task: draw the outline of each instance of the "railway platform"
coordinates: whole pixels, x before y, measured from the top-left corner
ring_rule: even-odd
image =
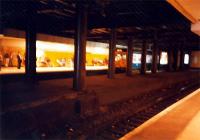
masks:
[[[119,139],[121,140],[200,140],[199,129],[200,131],[200,104],[199,106],[200,100],[200,89],[197,89],[197,90],[167,108],[141,125],[139,127],[128,133],[124,136]]]
[[[130,77],[125,76],[125,74],[116,74],[114,79],[108,79],[106,75],[91,76],[87,77],[87,85],[86,90],[94,91],[99,99],[100,104],[103,105],[113,103],[133,97],[138,95],[142,95],[144,93],[150,92],[158,89],[167,88],[175,84],[184,82],[193,79],[197,79],[199,76],[199,71],[183,71],[181,72],[162,72],[155,74],[148,74],[144,75],[136,74]],[[72,77],[67,79],[56,79],[43,81],[39,81],[35,86],[30,86],[25,83],[14,83],[6,84],[1,86],[1,90],[3,94],[1,95],[2,103],[2,108],[7,110],[9,108],[16,108],[16,106],[20,106],[19,108],[24,105],[27,107],[37,104],[44,104],[47,102],[51,102],[61,98],[72,99],[76,98],[78,93],[72,89]],[[3,107],[6,106],[6,108]]]
[[[87,77],[87,85],[86,90],[95,91],[101,105],[111,104],[119,101],[128,99],[128,98],[143,94],[149,92],[164,88],[168,88],[175,84],[184,82],[193,79],[198,79],[200,75],[199,76],[199,71],[184,71],[180,72],[162,72],[155,74],[148,74],[144,75],[136,74],[130,77],[125,76],[125,74],[116,74],[114,79],[108,79],[106,75],[91,76]],[[24,106],[27,107],[32,106],[39,104],[39,105],[48,103],[57,100],[61,98],[70,99],[76,99],[78,92],[72,90],[72,78],[67,79],[56,79],[43,81],[39,81],[38,84],[33,85],[35,86],[30,86],[25,83],[13,83],[1,85],[1,90],[3,94],[1,95],[2,103],[2,108],[6,110],[10,108],[20,108]],[[6,106],[6,108],[3,107]]]
[[[114,79],[108,79],[107,75],[93,76],[87,77],[87,87],[88,93],[84,94],[71,90],[72,78],[40,81],[34,86],[30,86],[25,83],[10,83],[3,86],[1,98],[2,108],[1,117],[4,123],[3,125],[5,138],[16,138],[28,134],[40,136],[43,133],[50,135],[48,130],[61,127],[56,124],[60,124],[64,125],[67,124],[78,115],[85,117],[85,125],[80,125],[85,127],[80,130],[91,130],[86,126],[92,126],[89,128],[93,128],[93,124],[98,125],[106,124],[119,116],[119,108],[121,113],[125,115],[122,103],[127,106],[126,108],[130,109],[130,107],[135,110],[138,106],[142,105],[146,106],[152,104],[155,100],[157,101],[157,97],[164,95],[168,96],[165,91],[176,88],[178,89],[186,86],[195,83],[199,85],[199,71],[190,71],[170,72],[163,72],[155,74],[149,74],[143,75],[135,74],[130,77],[125,76],[125,74],[116,74]],[[77,127],[80,117],[76,120],[76,126],[72,126],[76,130],[81,128]],[[91,118],[90,125],[87,120],[88,116]],[[98,117],[95,118],[91,117],[91,114]],[[82,104],[82,110],[78,104]],[[93,98],[94,92],[97,97]],[[120,137],[127,133],[127,132],[119,136]],[[100,115],[97,115],[96,109]],[[104,113],[104,117],[100,116]],[[77,136],[75,132],[73,136]],[[85,136],[92,131],[89,131]],[[159,102],[161,98],[158,98]],[[95,102],[98,101],[98,104]],[[90,101],[90,97],[92,97]],[[56,136],[58,136],[56,132]]]

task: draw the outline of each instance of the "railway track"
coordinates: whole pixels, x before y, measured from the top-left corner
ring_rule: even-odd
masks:
[[[113,123],[104,130],[96,135],[95,138],[95,139],[102,140],[114,140],[118,139],[123,136],[127,133],[135,128],[136,128],[146,121],[160,112],[172,104],[176,102],[184,97],[190,93],[196,85],[194,82],[193,84],[186,86],[180,86],[176,87],[176,91],[175,91],[172,89],[171,89],[164,91],[164,93],[175,92],[176,92],[176,94],[169,96],[165,98],[158,98],[156,103],[153,105],[147,108],[136,113],[135,113],[131,116],[126,117],[118,121],[113,122]]]
[[[178,84],[168,88],[157,91],[150,92],[141,96],[138,96],[131,99],[103,107],[107,111],[103,111],[98,114],[94,116],[88,117],[77,117],[70,120],[66,120],[66,122],[60,122],[60,124],[57,124],[50,127],[46,126],[46,127],[29,132],[20,136],[19,138],[26,138],[35,137],[36,139],[49,140],[92,140],[114,140],[118,139],[126,134],[146,121],[166,108],[184,97],[190,93],[194,90],[199,87],[199,80],[191,80],[193,81],[188,81],[184,83]]]

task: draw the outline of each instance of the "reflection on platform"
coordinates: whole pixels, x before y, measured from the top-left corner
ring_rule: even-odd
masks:
[[[73,71],[73,67],[37,67],[36,70],[38,73],[49,72],[62,72],[69,71]],[[2,67],[0,72],[1,76],[3,74],[20,74],[25,73],[25,69],[26,68],[22,67],[19,69],[16,67]],[[86,66],[86,70],[104,70],[108,69],[108,66]]]
[[[0,75],[5,74],[18,74],[25,73],[25,69],[26,68],[22,67],[19,69],[16,67],[2,67],[0,73]]]

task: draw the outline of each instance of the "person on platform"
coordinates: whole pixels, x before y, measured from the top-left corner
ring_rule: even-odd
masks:
[[[1,69],[3,61],[3,57],[0,51],[0,72],[1,70]]]
[[[17,57],[17,61],[18,63],[17,68],[20,69],[21,68],[22,58],[20,53],[18,51]]]
[[[7,66],[8,68],[9,64],[10,58],[9,60],[10,57],[8,53],[7,52],[4,54],[4,55],[5,64],[4,62],[6,68]]]

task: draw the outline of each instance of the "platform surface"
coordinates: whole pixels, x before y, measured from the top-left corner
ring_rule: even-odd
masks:
[[[116,74],[114,79],[108,79],[107,75],[89,76],[86,79],[86,89],[90,91],[95,91],[99,99],[100,104],[103,105],[113,103],[121,100],[125,100],[135,96],[139,95],[156,90],[170,87],[175,84],[180,83],[192,79],[200,77],[199,71],[183,71],[181,72],[162,72],[155,74],[145,74],[147,75],[134,74],[133,76],[129,77],[124,74]],[[78,92],[72,90],[72,85],[73,81],[72,77],[67,79],[55,79],[51,80],[39,81],[37,85],[31,86],[25,84],[27,83],[21,82],[11,83],[3,85],[4,86],[0,85],[1,90],[3,94],[1,96],[2,106],[3,110],[10,110],[10,108],[21,108],[21,106],[25,106],[26,108],[33,105],[37,105],[44,104],[48,101],[48,102],[52,102],[58,99],[63,98],[76,98]]]
[[[200,140],[200,88],[195,91],[181,100],[177,102],[171,106],[167,108],[155,116],[150,119],[140,126],[127,134],[120,139],[121,140]]]

